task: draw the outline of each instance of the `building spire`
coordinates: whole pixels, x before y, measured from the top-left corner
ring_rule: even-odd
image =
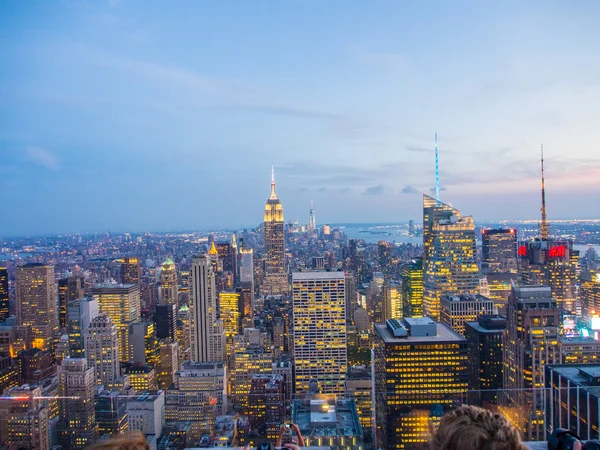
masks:
[[[541,216],[540,231],[540,236],[542,240],[547,240],[549,237],[549,226],[547,220],[546,210],[545,193],[544,165],[543,150],[543,142],[541,145],[541,168],[542,188],[541,192],[542,198]]]
[[[272,163],[271,172],[271,190],[270,199],[277,199],[275,188],[275,181],[274,170],[274,166]]]

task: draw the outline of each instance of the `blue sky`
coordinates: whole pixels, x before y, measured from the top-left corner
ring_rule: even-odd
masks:
[[[59,232],[164,230],[248,226],[259,224],[269,190],[270,164],[275,163],[278,193],[288,218],[307,222],[310,201],[314,199],[318,223],[420,220],[421,193],[434,185],[433,133],[439,134],[442,198],[476,219],[535,218],[539,211],[539,146],[545,142],[549,218],[599,217],[600,171],[600,73],[599,2],[518,2],[284,1],[172,2],[124,1],[3,2],[0,18],[0,184],[3,193],[0,235]]]

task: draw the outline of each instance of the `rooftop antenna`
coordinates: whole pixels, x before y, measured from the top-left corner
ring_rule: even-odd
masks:
[[[271,192],[270,199],[275,199],[277,198],[275,190],[275,183],[274,168],[274,164],[272,164],[271,171]]]
[[[549,226],[547,220],[546,208],[545,193],[544,165],[543,148],[543,142],[541,145],[541,167],[542,187],[541,191],[542,199],[541,216],[540,231],[540,235],[542,240],[547,240],[549,237]]]
[[[437,131],[435,134],[435,159],[436,181],[436,187],[435,185],[436,199],[439,205],[440,202],[440,194],[439,173],[439,163],[438,148]]]

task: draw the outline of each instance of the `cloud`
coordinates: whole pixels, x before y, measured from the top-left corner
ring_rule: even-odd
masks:
[[[382,194],[384,190],[384,186],[382,185],[378,185],[376,186],[368,187],[363,193],[363,195],[380,195]]]
[[[435,187],[431,187],[430,189],[430,193],[434,193],[436,192],[436,188]],[[440,187],[440,191],[445,191],[448,190],[444,187]]]
[[[50,170],[60,170],[60,164],[56,156],[49,151],[43,148],[30,146],[26,148],[25,157],[28,162],[44,167]]]
[[[404,194],[415,194],[419,193],[419,191],[413,187],[409,185],[407,185],[401,189],[401,193]]]
[[[432,153],[435,151],[432,149],[430,149],[422,147],[413,146],[407,145],[409,146],[405,146],[404,149],[409,152],[424,153]]]

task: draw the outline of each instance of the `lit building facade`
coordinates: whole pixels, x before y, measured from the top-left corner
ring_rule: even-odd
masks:
[[[224,291],[219,293],[219,301],[221,317],[222,318],[226,344],[225,353],[227,357],[232,356],[233,339],[241,331],[241,321],[242,315],[240,310],[241,296],[239,292],[228,292]]]
[[[58,426],[59,440],[64,447],[71,449],[83,449],[94,443],[97,435],[96,430],[94,391],[95,384],[94,367],[88,367],[86,359],[80,358],[66,358],[58,368],[59,392],[58,402],[59,406],[59,421]]]
[[[274,175],[272,175],[271,188],[271,193],[265,207],[264,216],[264,234],[265,248],[264,277],[262,289],[265,294],[275,295],[288,293],[288,277],[286,269],[285,254],[285,237],[284,214],[281,202],[276,195]]]
[[[91,321],[98,316],[99,311],[97,299],[90,297],[69,301],[67,308],[67,333],[69,337],[69,344],[70,356],[74,358],[81,358],[86,357],[85,346],[86,330],[89,329]]]
[[[119,391],[102,390],[98,387],[95,396],[95,414],[99,437],[108,436],[110,437],[119,435],[127,432],[128,428],[127,411],[126,407],[127,403],[127,397],[120,395]]]
[[[504,315],[506,314],[506,310],[513,283],[519,283],[519,276],[515,273],[502,273],[494,272],[483,275],[487,289],[487,296],[494,302],[494,306],[497,310],[499,314]]]
[[[549,239],[519,243],[518,252],[519,258],[521,283],[525,285],[541,285],[550,287],[552,295],[556,300],[559,307],[567,311],[577,312],[578,306],[576,302],[576,287],[579,259],[579,251],[573,249],[573,242],[568,240],[559,240]]]
[[[73,300],[80,299],[84,297],[83,281],[81,277],[75,276],[71,276],[59,280],[58,284],[59,314],[59,327],[62,329],[67,327],[67,313],[68,303]]]
[[[232,357],[230,379],[230,392],[233,398],[234,406],[239,409],[246,410],[248,406],[248,397],[253,376],[259,374],[271,374],[273,358],[271,353],[266,352],[264,348],[250,346],[243,351],[234,353]]]
[[[293,277],[293,311],[294,353],[296,368],[296,393],[308,391],[310,379],[317,379],[323,393],[342,394],[347,370],[347,352],[345,310],[346,305],[345,294],[345,272],[294,272]]]
[[[423,202],[423,213],[424,227],[423,234],[424,256],[423,264],[424,268],[424,290],[423,313],[435,320],[440,320],[440,296],[445,293],[460,294],[467,293],[476,294],[479,290],[479,271],[477,261],[476,239],[474,222],[471,216],[461,216],[460,211],[431,197],[424,195]]]
[[[57,309],[57,290],[54,275],[54,267],[50,265],[36,264],[27,264],[15,268],[16,284],[17,327],[23,337],[24,342],[27,348],[38,348],[45,351],[51,351],[54,339],[58,340],[59,327]]]
[[[138,257],[125,257],[116,261],[120,263],[120,272],[121,280],[120,280],[122,284],[131,284],[140,285],[141,275],[141,268],[140,261]]]
[[[43,394],[40,386],[23,385],[9,389],[0,400],[0,437],[0,441],[12,449],[17,449],[21,448],[41,450],[50,450],[49,415],[49,410],[40,398]]]
[[[403,317],[419,317],[423,315],[423,259],[416,259],[402,266],[401,282],[402,290]]]
[[[116,326],[119,339],[119,359],[124,362],[129,360],[129,325],[140,321],[141,317],[140,292],[138,284],[107,284],[96,284],[92,291],[92,295],[98,302],[99,314],[109,317],[112,323]]]
[[[526,440],[546,440],[544,392],[544,365],[560,363],[560,355],[558,339],[560,323],[560,317],[556,299],[552,295],[551,288],[540,286],[514,286],[508,304],[507,327],[504,337],[504,394],[499,400],[501,410],[520,431]]]
[[[393,319],[399,319],[403,318],[402,290],[400,285],[396,283],[390,283],[386,282],[383,286],[382,291],[384,320]]]
[[[169,339],[165,339],[160,345],[160,361],[158,367],[159,371],[158,378],[158,385],[159,389],[168,389],[175,382],[175,374],[179,369],[179,346],[177,342],[171,341]]]
[[[438,424],[442,415],[457,404],[466,402],[469,377],[467,355],[467,341],[445,325],[435,323],[430,318],[406,318],[402,323],[392,319],[383,324],[375,324],[373,353],[374,357],[375,383],[375,404],[376,446],[387,449],[426,448],[430,432],[430,424]]]
[[[559,338],[560,363],[565,364],[600,364],[600,340],[597,340],[590,336],[588,337],[570,337],[563,336]]]
[[[0,322],[4,321],[5,319],[9,317],[9,285],[8,272],[6,267],[0,267]]]
[[[517,230],[513,228],[508,229],[482,229],[482,259],[481,268],[483,273],[517,273]]]
[[[346,397],[353,398],[355,402],[358,416],[365,436],[365,441],[367,441],[367,436],[371,437],[373,424],[373,393],[372,384],[371,367],[357,366],[349,368],[345,384],[345,393]]]
[[[461,294],[459,295],[442,295],[440,300],[441,308],[440,318],[442,323],[447,325],[462,336],[464,336],[466,323],[476,321],[479,316],[491,315],[495,313],[493,303],[490,299],[478,294]]]
[[[162,265],[162,269],[160,277],[160,304],[173,304],[178,305],[178,281],[177,270],[173,260],[169,258]]]
[[[581,274],[581,283],[579,291],[579,295],[582,308],[582,317],[585,324],[593,330],[600,329],[600,273],[593,271],[587,271]]]
[[[209,361],[224,361],[225,334],[223,328],[223,322],[217,319],[217,297],[214,268],[208,254],[193,258],[190,280],[190,324],[192,357],[194,361],[202,362]]]
[[[89,366],[94,368],[96,384],[105,386],[108,389],[113,389],[120,375],[120,363],[118,334],[117,329],[108,316],[101,315],[92,319],[86,331],[85,342],[85,354]]]
[[[254,271],[253,248],[241,248],[240,251],[241,256],[240,275],[240,288],[249,291],[249,295],[244,297],[243,308],[243,316],[247,317],[252,315],[254,307],[254,298],[255,292]]]

